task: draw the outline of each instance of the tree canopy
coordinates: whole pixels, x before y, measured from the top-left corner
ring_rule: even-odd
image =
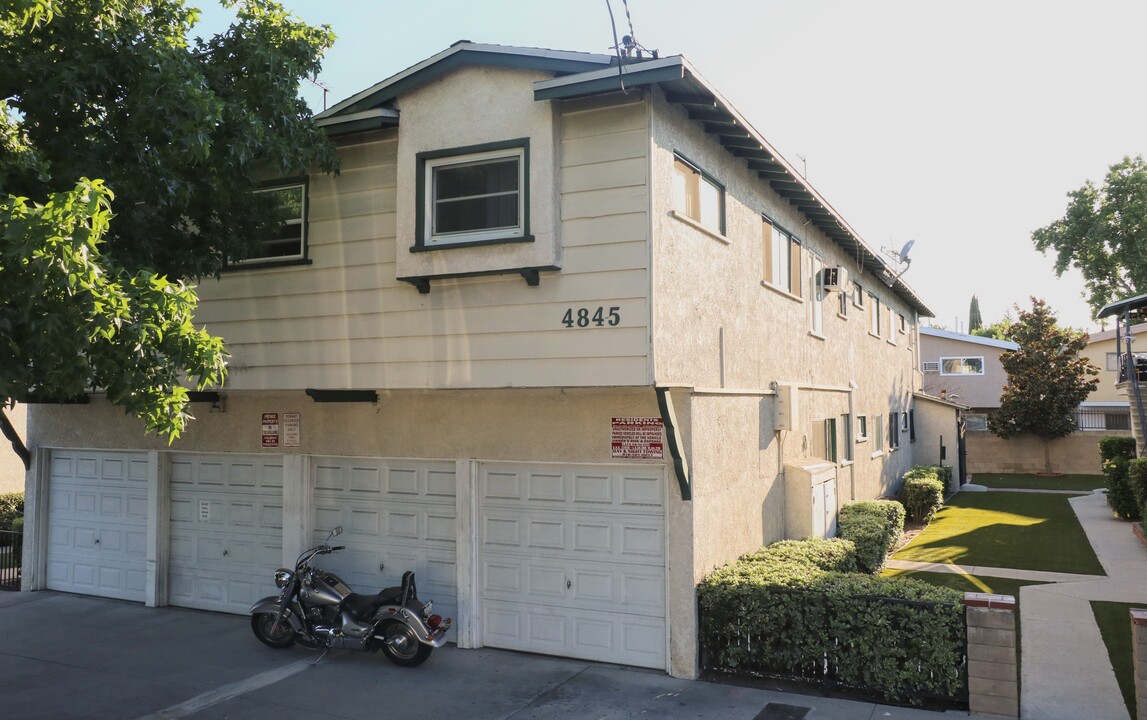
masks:
[[[982,318],[978,299],[976,295],[973,295],[970,302],[969,311],[968,332],[973,335],[977,329],[983,328]]]
[[[1065,215],[1047,226],[1033,231],[1032,238],[1036,248],[1045,253],[1055,252],[1057,275],[1062,275],[1070,266],[1079,269],[1085,280],[1088,302],[1094,314],[1110,302],[1147,292],[1147,165],[1142,156],[1128,157],[1111,166],[1101,189],[1088,180],[1081,188],[1067,194],[1070,199]]]
[[[237,15],[229,29],[208,39],[188,40],[199,13],[181,0],[11,0],[0,6],[0,190],[0,405],[32,398],[67,398],[96,388],[143,419],[149,429],[175,438],[187,421],[185,380],[199,387],[223,383],[226,354],[222,341],[191,324],[198,298],[190,284],[241,257],[280,222],[272,194],[255,193],[261,180],[337,169],[335,151],[298,95],[299,80],[318,73],[322,54],[334,40],[328,27],[307,27],[270,0],[223,0]]]
[[[988,418],[989,429],[998,436],[1006,438],[1019,433],[1031,433],[1047,440],[1068,435],[1075,429],[1074,414],[1077,407],[1098,386],[1098,369],[1078,354],[1087,347],[1087,334],[1058,326],[1053,312],[1043,300],[1032,298],[1032,310],[1018,309],[1018,320],[1009,327],[1009,338],[1019,345],[1017,350],[1003,352],[999,359],[1008,376],[1008,384],[1001,393],[1001,407]]]

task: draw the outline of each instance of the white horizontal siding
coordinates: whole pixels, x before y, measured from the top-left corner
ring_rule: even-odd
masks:
[[[530,288],[518,274],[433,280],[427,296],[396,278],[396,257],[409,251],[414,239],[395,237],[399,204],[414,202],[414,189],[397,187],[398,136],[342,148],[341,175],[311,178],[308,203],[308,248],[311,265],[241,270],[202,283],[199,321],[227,339],[232,355],[232,389],[285,389],[313,387],[413,388],[643,385],[648,382],[648,135],[645,105],[641,101],[622,106],[564,112],[560,118],[560,160],[555,197],[560,204],[560,272],[542,272],[540,286]],[[621,320],[616,326],[565,327],[562,319],[583,309],[591,315],[616,308]]]

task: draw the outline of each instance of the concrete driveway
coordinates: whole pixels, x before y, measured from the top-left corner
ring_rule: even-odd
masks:
[[[175,608],[149,608],[133,603],[50,592],[22,593],[0,592],[0,716],[11,718],[170,720],[177,718],[253,720],[356,720],[586,718],[705,718],[731,720],[874,719],[929,720],[969,716],[964,712],[940,713],[671,678],[661,672],[487,649],[461,650],[449,645],[436,651],[427,663],[413,670],[393,666],[383,655],[335,651],[315,666],[318,653],[299,648],[279,652],[261,645],[252,635],[246,617]]]

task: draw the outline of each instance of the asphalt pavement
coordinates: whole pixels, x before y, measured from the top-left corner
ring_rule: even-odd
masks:
[[[298,647],[287,650],[266,648],[253,637],[247,617],[177,608],[148,608],[136,603],[45,591],[30,593],[0,592],[0,717],[24,720],[172,720],[176,718],[248,720],[472,720],[674,718],[737,720],[943,720],[969,717],[967,712],[940,712],[668,677],[664,672],[489,649],[440,648],[421,668],[394,667],[383,655],[334,650],[316,664],[319,653]]]

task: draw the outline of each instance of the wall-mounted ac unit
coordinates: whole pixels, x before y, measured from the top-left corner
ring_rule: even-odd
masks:
[[[823,290],[831,292],[839,292],[844,291],[847,283],[846,272],[845,268],[840,266],[826,267],[821,270]]]
[[[937,373],[940,369],[940,365],[939,361],[924,361],[922,364],[922,368],[923,372],[928,373]]]

